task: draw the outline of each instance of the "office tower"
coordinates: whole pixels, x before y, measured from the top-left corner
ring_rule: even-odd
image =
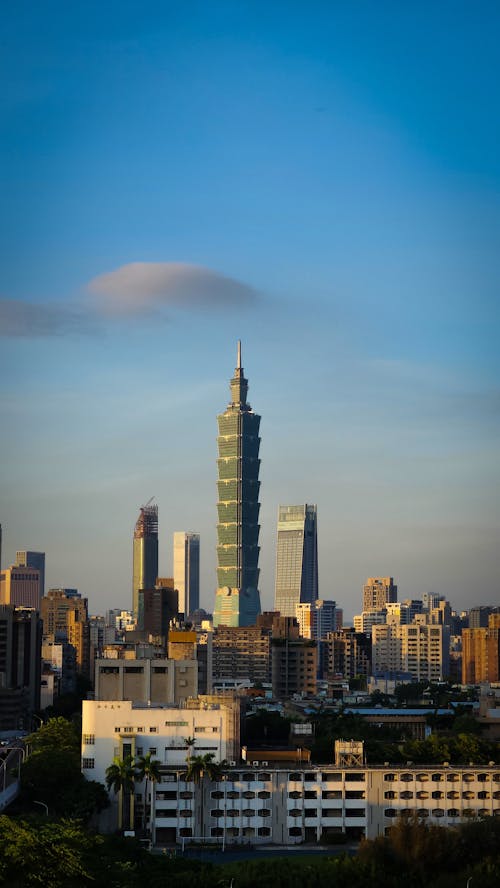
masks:
[[[42,630],[40,618],[36,610],[17,608],[9,604],[0,606],[0,731],[16,729],[31,730],[32,715],[40,708]]]
[[[369,577],[363,588],[363,611],[379,610],[385,607],[387,603],[397,602],[397,587],[394,583],[392,577]]]
[[[36,568],[12,566],[0,572],[0,604],[9,604],[19,607],[32,608],[39,611],[41,598],[40,593],[40,572]]]
[[[218,464],[217,587],[213,625],[243,626],[254,625],[260,610],[260,600],[258,588],[259,570],[258,566],[259,552],[259,454],[260,440],[259,436],[260,416],[254,413],[247,401],[248,384],[241,363],[241,343],[238,342],[237,364],[234,375],[230,382],[231,400],[225,412],[218,416]]]
[[[200,562],[200,534],[184,532],[174,532],[173,551],[173,562],[174,586],[178,593],[178,611],[186,619],[199,608]]]
[[[487,628],[490,614],[494,611],[491,606],[474,606],[469,611],[469,618],[468,629]]]
[[[138,619],[139,603],[139,590],[154,588],[158,575],[158,505],[151,505],[149,501],[145,506],[141,506],[139,516],[135,524],[133,544],[133,590],[132,607],[135,618]]]
[[[283,616],[296,617],[296,604],[313,603],[318,597],[317,519],[317,510],[315,505],[306,505],[280,506],[278,513],[277,555],[276,566],[275,609]]]
[[[40,600],[45,594],[45,553],[26,550],[21,550],[16,552],[16,557],[15,566],[20,567],[29,567],[38,570],[40,575]]]

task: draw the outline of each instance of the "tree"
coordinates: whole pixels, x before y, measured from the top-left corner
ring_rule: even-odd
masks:
[[[146,826],[147,814],[146,807],[148,795],[148,786],[150,781],[153,784],[157,782],[161,782],[160,763],[158,759],[152,759],[150,751],[147,754],[139,757],[135,763],[136,770],[134,779],[138,782],[144,782],[143,807],[143,830],[146,831]]]
[[[196,738],[194,737],[186,737],[188,738],[184,738],[184,742],[188,750],[188,755],[187,759],[189,760],[191,756],[191,750],[193,749],[196,742]]]
[[[80,752],[81,736],[74,724],[63,717],[61,716],[55,718],[51,718],[45,723],[41,725],[39,729],[27,737],[25,742],[30,754],[48,750],[68,751],[74,753],[79,760]]]
[[[131,818],[132,813],[131,794],[133,792],[135,780],[135,774],[132,755],[127,755],[123,760],[118,757],[114,758],[112,763],[106,770],[106,786],[108,790],[113,789],[115,795],[120,795],[119,814],[119,827],[121,828],[125,821],[127,824],[126,829],[132,829]]]
[[[221,779],[223,772],[227,767],[227,761],[215,762],[215,757],[213,753],[205,754],[187,758],[187,770],[185,776],[186,781],[192,781],[200,786],[201,803],[198,807],[200,815],[200,835],[204,836],[203,816],[205,805],[205,801],[204,797],[206,780],[213,782]]]

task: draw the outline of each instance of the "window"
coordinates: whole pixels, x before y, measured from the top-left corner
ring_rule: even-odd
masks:
[[[342,790],[322,790],[322,799],[342,799]]]
[[[402,799],[412,799],[413,797],[413,793],[410,791],[404,791],[400,793]]]
[[[428,813],[427,809],[418,809],[417,812],[417,816],[421,818],[425,818],[428,817],[429,811]]]
[[[400,779],[403,782],[413,782],[413,775],[409,773],[405,773],[401,774]]]
[[[259,836],[267,836],[271,835],[271,829],[268,827],[259,827],[257,831]]]
[[[457,817],[459,816],[459,812],[458,809],[454,808],[450,808],[452,809],[448,809],[448,817]]]
[[[384,793],[384,798],[389,799],[395,799],[397,794],[393,791],[391,790]]]
[[[83,734],[82,739],[82,743],[85,745],[94,745],[95,743],[95,735],[93,734]]]
[[[393,773],[388,773],[384,775],[384,780],[388,782],[392,782],[396,780],[396,775]]]
[[[294,772],[289,774],[289,781],[294,782],[301,782],[302,780],[302,774],[297,772]]]
[[[316,808],[305,808],[304,815],[305,813],[305,817],[317,817],[318,812]]]
[[[221,799],[224,797],[224,793],[222,791],[216,790],[211,793],[211,797],[214,799]]]
[[[227,816],[230,817],[237,817],[239,814],[239,810],[235,808],[229,808],[227,811]]]
[[[181,799],[192,799],[194,794],[190,791],[181,791],[179,795]]]
[[[115,726],[114,731],[116,733],[120,733],[121,731],[121,727],[117,726]]]
[[[219,818],[224,816],[224,811],[220,809],[212,809],[210,813],[212,818]]]
[[[155,747],[150,747],[150,751],[151,755],[156,755],[157,753],[157,748]]]
[[[432,773],[432,781],[436,782],[440,782],[444,779],[442,774],[438,773],[434,773],[433,775]]]
[[[125,726],[123,730],[123,733],[133,733],[134,729],[132,726]]]
[[[269,773],[265,772],[264,773],[260,773],[258,776],[259,781],[266,782],[264,781],[268,781],[271,779],[271,775]]]
[[[366,810],[363,808],[353,808],[351,809],[347,809],[345,813],[346,817],[355,818],[361,818],[366,816]]]
[[[328,808],[322,807],[322,817],[342,817],[342,807]]]
[[[397,816],[397,811],[393,808],[388,808],[384,810],[384,815],[389,818],[393,818]]]
[[[293,827],[289,828],[289,836],[292,837],[297,837],[302,836],[302,831],[301,827]]]
[[[175,727],[188,727],[189,723],[185,721],[166,721],[164,726]]]
[[[261,799],[267,799],[271,797],[271,793],[267,791],[260,791],[258,794],[258,798]]]
[[[82,760],[82,768],[85,769],[94,769],[95,765],[95,760],[94,758],[90,758],[84,757]]]
[[[152,733],[157,733],[157,727],[155,726],[150,726],[149,728],[149,732]]]
[[[242,810],[242,816],[247,817],[253,817],[255,813],[253,809],[251,808],[246,808]]]
[[[316,774],[311,772],[310,773],[306,773],[304,776],[304,780],[307,782],[316,782]]]
[[[242,793],[242,798],[249,799],[254,799],[256,794],[252,791],[248,790]]]
[[[432,810],[432,816],[438,818],[443,817],[445,813],[444,809],[438,808],[436,808]]]
[[[266,817],[270,816],[271,812],[269,809],[260,808],[262,809],[258,809],[257,814],[261,817]]]
[[[297,799],[302,798],[302,793],[299,791],[295,790],[290,792],[289,792],[288,796],[290,797],[288,798]]]
[[[179,831],[179,835],[182,837],[192,837],[192,828],[184,827],[182,827]]]
[[[478,794],[478,798],[481,799],[489,799],[490,797],[490,793],[486,791],[479,791]]]
[[[444,793],[440,791],[433,791],[432,794],[432,798],[435,799],[440,799],[444,798]]]
[[[362,790],[358,791],[346,791],[345,796],[346,799],[364,799],[365,797],[365,792]]]
[[[342,774],[340,773],[323,773],[322,776],[322,781],[325,782],[337,782],[342,781]]]
[[[346,783],[347,781],[354,782],[363,782],[365,779],[365,774],[363,773],[356,772],[352,773],[347,773],[345,776]]]
[[[306,790],[303,796],[307,799],[315,799],[317,798],[317,794],[315,790]]]
[[[214,837],[219,837],[223,836],[224,832],[223,828],[219,827],[216,827],[211,829],[211,836]]]

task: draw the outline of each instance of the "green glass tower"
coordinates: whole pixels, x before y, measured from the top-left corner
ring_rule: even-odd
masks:
[[[217,587],[214,615],[214,626],[253,626],[260,611],[260,600],[258,588],[259,570],[259,473],[260,464],[259,455],[260,440],[259,436],[260,416],[254,413],[247,401],[248,384],[241,363],[241,343],[238,342],[237,364],[234,375],[230,382],[231,400],[225,412],[218,416],[218,464]]]

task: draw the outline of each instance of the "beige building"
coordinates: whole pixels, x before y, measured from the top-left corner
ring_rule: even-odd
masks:
[[[372,674],[379,674],[385,672],[407,672],[416,680],[440,681],[448,676],[449,666],[449,628],[441,625],[414,622],[410,624],[396,624],[374,625],[372,629]]]
[[[213,680],[218,681],[226,679],[232,679],[238,682],[247,680],[251,686],[257,683],[265,684],[271,682],[271,629],[259,626],[234,627],[220,626],[213,631]]]
[[[464,629],[462,633],[462,684],[477,684],[481,682],[500,682],[500,614],[490,614],[488,618],[488,628],[482,628]]]
[[[177,705],[198,694],[198,668],[196,660],[177,660],[162,658],[132,658],[129,651],[124,658],[98,658],[95,662],[95,671],[94,694],[95,700],[131,701],[135,704],[152,705],[168,704]]]
[[[65,640],[74,646],[76,653],[76,663],[77,671],[91,678],[90,657],[90,626],[88,616],[87,598],[83,598],[74,590],[59,589],[49,589],[47,596],[42,599],[40,609],[43,625],[44,636],[53,640]]]
[[[388,603],[397,601],[397,586],[395,585],[392,577],[369,577],[366,583],[363,587],[363,611],[380,610],[385,607]]]

